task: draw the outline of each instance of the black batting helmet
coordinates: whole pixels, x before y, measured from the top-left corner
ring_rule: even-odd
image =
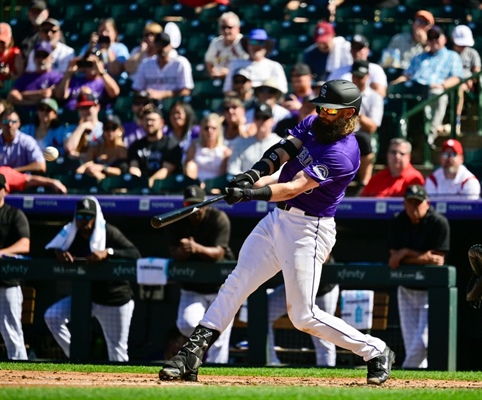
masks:
[[[349,81],[340,79],[338,80],[334,80],[328,81],[321,87],[319,96],[310,101],[317,106],[335,109],[355,108],[355,115],[359,114],[362,99],[360,91],[356,85]]]

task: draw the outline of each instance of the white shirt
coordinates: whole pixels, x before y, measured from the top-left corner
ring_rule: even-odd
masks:
[[[228,174],[236,175],[250,169],[255,163],[261,159],[264,152],[272,146],[280,141],[281,139],[277,134],[272,133],[264,139],[258,140],[255,135],[247,138],[237,137],[229,143],[232,150],[232,154],[229,159],[227,169]]]
[[[370,85],[374,83],[387,87],[388,83],[387,81],[387,77],[383,69],[380,65],[373,63],[369,63],[369,79],[368,84]],[[327,80],[342,79],[352,81],[352,77],[351,73],[352,65],[348,65],[337,69],[330,73]]]
[[[75,57],[75,53],[73,48],[63,43],[59,42],[56,47],[51,53],[52,59],[52,70],[64,73],[67,69],[71,60]],[[36,72],[36,66],[34,60],[34,51],[31,51],[28,56],[26,72]]]
[[[460,165],[457,173],[454,179],[450,179],[446,178],[443,170],[441,167],[437,169],[430,175],[426,179],[425,187],[429,197],[441,197],[445,196],[447,197],[454,196],[461,197],[465,199],[475,200],[480,198],[481,186],[476,176],[469,171],[464,165]]]
[[[383,118],[384,110],[384,100],[382,96],[377,92],[368,86],[362,91],[362,101],[360,109],[360,114],[364,115],[368,117],[373,120],[377,127],[380,127]],[[360,126],[359,123],[355,131],[360,131]]]
[[[137,67],[136,71],[129,75],[129,77],[133,83],[135,81],[137,72],[139,67],[145,60],[156,57],[156,55],[149,56],[146,54],[142,55],[141,55],[139,64],[138,65],[138,69]],[[131,58],[136,54],[141,52],[141,46],[139,45],[134,48],[131,52],[129,58]],[[171,49],[170,53],[169,51],[169,55],[172,59],[173,58],[177,57],[178,55],[177,51],[175,49]]]
[[[240,40],[243,36],[242,34],[238,34],[237,38],[235,40],[232,44],[228,45],[225,44],[223,36],[219,36],[215,38],[211,41],[207,50],[205,54],[205,61],[213,64],[215,68],[228,68],[231,61],[237,59],[248,59],[248,54],[244,50],[241,45]]]
[[[229,72],[224,82],[223,92],[227,92],[232,90],[232,81],[233,75],[239,68],[245,68],[249,73],[253,87],[260,86],[265,80],[272,79],[276,80],[278,87],[283,93],[287,93],[288,87],[287,79],[283,68],[280,63],[266,58],[259,61],[236,59],[230,62],[229,67]]]
[[[272,108],[274,124],[273,128],[276,126],[278,122],[284,119],[289,118],[293,115],[291,113],[289,110],[282,106],[278,104],[274,104],[273,108]],[[247,123],[250,123],[254,122],[255,108],[251,108],[247,110],[246,111],[246,117]]]
[[[174,58],[169,57],[168,63],[161,69],[159,65],[157,56],[147,59],[139,65],[135,80],[132,86],[134,90],[139,91],[148,89],[177,91],[185,88],[193,90],[194,86],[191,63],[184,57],[179,55]]]
[[[206,180],[218,177],[224,174],[222,168],[225,157],[227,147],[225,145],[219,146],[212,148],[202,147],[200,143],[196,143],[196,149],[195,154],[193,160],[197,165],[198,169],[198,179],[202,182]]]

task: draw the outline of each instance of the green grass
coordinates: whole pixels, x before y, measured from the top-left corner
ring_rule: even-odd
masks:
[[[377,399],[412,400],[479,399],[482,394],[481,389],[445,389],[411,388],[410,381],[429,379],[455,381],[478,382],[482,381],[482,372],[405,371],[396,370],[391,373],[394,379],[407,381],[406,388],[374,387],[331,387],[303,386],[300,379],[300,386],[246,386],[242,385],[224,386],[192,384],[173,386],[159,384],[155,387],[83,387],[79,388],[65,387],[12,387],[0,385],[1,400],[20,399],[30,400],[53,399],[96,399],[121,400],[140,399],[144,400],[173,398],[202,400],[225,399],[336,399]],[[363,378],[367,372],[363,369],[284,368],[267,368],[203,367],[200,375],[293,377],[306,378]],[[152,374],[155,379],[159,370],[158,366],[81,365],[75,364],[27,363],[6,363],[0,363],[0,370],[53,371]]]

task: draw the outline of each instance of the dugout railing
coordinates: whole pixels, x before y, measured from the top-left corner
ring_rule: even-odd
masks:
[[[349,264],[333,264],[324,266],[322,279],[324,283],[338,283],[346,288],[392,288],[402,285],[414,287],[427,288],[429,293],[429,330],[428,367],[432,370],[456,371],[457,343],[457,300],[456,271],[454,266],[404,266],[394,271],[385,265]],[[23,281],[54,280],[71,280],[72,306],[70,328],[72,336],[70,361],[74,363],[87,363],[90,357],[90,341],[85,339],[90,337],[91,311],[90,281],[99,280],[127,280],[136,283],[136,264],[131,261],[106,261],[100,269],[98,265],[86,265],[84,261],[68,265],[60,263],[53,259],[16,259],[0,258],[0,279],[19,279]],[[266,288],[273,287],[281,282],[280,274],[256,290],[249,298],[247,335],[249,343],[248,360],[250,365],[266,365],[267,311]],[[168,269],[168,282],[186,282],[223,283],[234,267],[236,262],[224,262],[212,264],[200,263],[175,263],[171,262]]]

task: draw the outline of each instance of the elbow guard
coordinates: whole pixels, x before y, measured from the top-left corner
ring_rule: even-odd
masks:
[[[294,157],[298,154],[299,150],[290,140],[283,139],[278,143],[271,147],[263,154],[263,158],[269,159],[273,163],[274,167],[274,171],[276,171],[280,168],[281,162],[280,157],[276,151],[277,149],[281,149],[285,151],[288,155],[290,159]]]

